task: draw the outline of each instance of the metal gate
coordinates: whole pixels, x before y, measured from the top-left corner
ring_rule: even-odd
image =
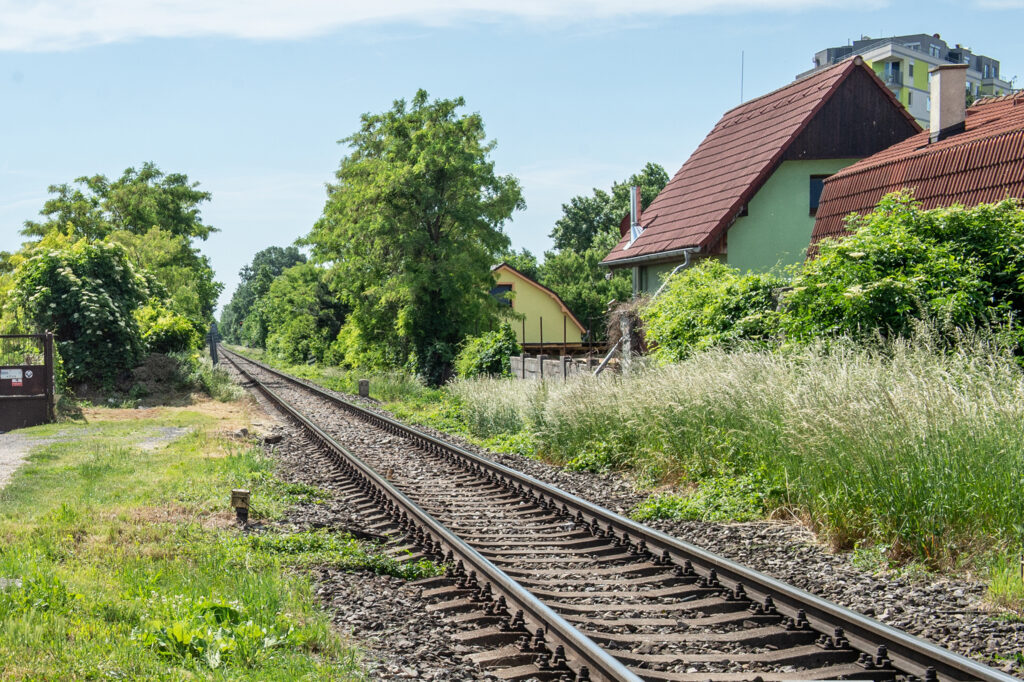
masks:
[[[53,420],[54,413],[53,334],[48,333],[33,335],[0,335],[0,432],[49,422]]]

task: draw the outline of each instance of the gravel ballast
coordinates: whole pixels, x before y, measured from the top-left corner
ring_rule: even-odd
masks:
[[[984,602],[985,585],[979,581],[958,579],[912,579],[868,573],[853,566],[850,554],[835,554],[819,543],[807,529],[794,523],[766,522],[735,524],[660,521],[649,525],[805,590],[956,651],[1017,675],[1023,670],[1015,661],[1024,649],[1024,624],[997,612]],[[517,455],[487,452],[457,437],[420,426],[418,428],[617,512],[626,513],[644,498],[625,476],[571,472]],[[375,403],[338,393],[341,397],[391,417]]]

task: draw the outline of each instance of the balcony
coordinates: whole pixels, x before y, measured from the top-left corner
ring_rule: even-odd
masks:
[[[890,86],[894,86],[898,87],[903,85],[903,73],[899,70],[891,70],[885,69],[880,76],[884,83]]]

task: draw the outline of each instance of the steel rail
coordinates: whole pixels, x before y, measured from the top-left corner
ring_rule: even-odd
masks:
[[[924,679],[935,675],[939,681],[979,680],[985,682],[1021,682],[1017,678],[926,641],[679,539],[644,525],[510,468],[331,394],[319,387],[241,355],[247,361],[276,376],[307,389],[381,428],[406,437],[429,451],[449,453],[472,464],[474,470],[501,478],[512,488],[526,487],[542,502],[548,497],[598,534],[626,537],[642,550],[668,557],[679,565],[689,560],[698,573],[708,577],[713,569],[719,580],[741,585],[749,597],[762,601],[770,595],[780,613],[793,619],[805,618],[813,629],[830,636],[841,627],[852,647],[870,655],[883,645],[893,665],[902,672]]]
[[[642,679],[514,580],[464,541],[453,533],[353,453],[339,443],[276,393],[237,364],[229,352],[224,355],[243,376],[247,377],[269,400],[310,433],[314,439],[331,452],[333,460],[347,470],[350,475],[379,490],[426,530],[431,543],[435,542],[433,537],[467,567],[476,571],[478,581],[487,585],[487,592],[495,597],[502,595],[508,604],[523,611],[523,617],[532,627],[531,632],[542,630],[551,650],[560,644],[564,649],[570,667],[579,672],[585,667],[588,672],[580,678],[606,682],[642,682]]]

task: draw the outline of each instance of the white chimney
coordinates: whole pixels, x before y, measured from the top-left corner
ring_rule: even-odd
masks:
[[[965,93],[967,64],[948,64],[932,67],[929,71],[931,77],[930,92],[930,141],[935,142],[963,131],[965,123],[966,108]]]
[[[642,207],[641,200],[641,188],[638,186],[630,186],[630,238],[629,243],[630,245],[639,237],[643,230],[640,223]]]

